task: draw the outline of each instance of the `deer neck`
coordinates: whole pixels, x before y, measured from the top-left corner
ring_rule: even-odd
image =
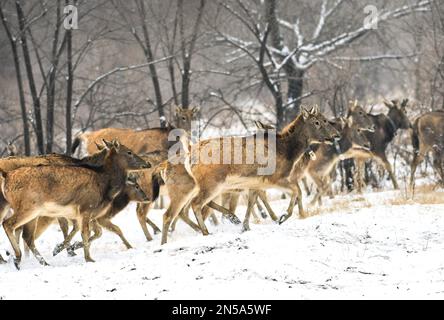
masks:
[[[109,198],[113,198],[122,191],[125,186],[126,169],[121,166],[118,162],[115,155],[112,154],[105,158],[104,168],[104,172],[108,186],[108,194]]]
[[[309,144],[308,137],[304,129],[304,125],[300,116],[287,128],[283,130],[286,130],[280,134],[277,138],[277,147],[280,148],[290,161],[295,162],[299,160],[309,148]]]

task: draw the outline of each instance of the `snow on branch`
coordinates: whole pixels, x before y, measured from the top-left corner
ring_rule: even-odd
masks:
[[[325,24],[327,19],[335,10],[342,2],[342,0],[337,0],[331,8],[327,10],[327,8],[328,0],[325,0],[322,2],[320,15],[318,23],[313,33],[312,39],[314,40],[318,38]]]

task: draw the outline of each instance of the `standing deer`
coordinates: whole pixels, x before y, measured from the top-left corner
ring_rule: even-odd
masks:
[[[397,100],[388,101],[384,101],[384,103],[389,109],[388,114],[368,115],[373,122],[375,127],[375,132],[366,132],[365,134],[370,142],[370,151],[361,151],[358,156],[355,157],[357,163],[356,170],[356,177],[355,184],[357,187],[358,192],[362,193],[363,181],[362,173],[365,159],[375,159],[381,164],[388,173],[395,189],[399,188],[395,175],[389,162],[386,155],[386,148],[396,135],[398,129],[407,129],[411,128],[411,124],[406,114],[406,107],[409,99],[404,99],[401,103]],[[346,178],[351,180],[351,176]]]
[[[124,188],[127,174],[126,170],[133,170],[151,167],[146,162],[135,154],[129,149],[115,141],[111,143],[105,141],[107,152],[103,165],[97,167],[88,165],[70,166],[59,166],[55,165],[32,167],[25,167],[3,174],[2,190],[4,195],[14,212],[11,216],[3,221],[3,226],[15,253],[14,263],[18,269],[22,255],[14,233],[16,229],[41,216],[62,217],[77,221],[77,225],[81,227],[81,233],[84,244],[84,254],[86,262],[93,262],[89,250],[89,225],[91,220],[99,218],[110,207],[115,196],[119,194]],[[46,262],[32,243],[26,243],[41,264],[46,264]],[[70,240],[70,236],[65,241],[66,247]]]
[[[440,176],[441,184],[444,184],[444,170],[443,166],[444,156],[444,111],[432,111],[434,112],[429,112],[422,115],[415,120],[412,133],[412,143],[414,150],[414,156],[411,167],[410,187],[413,189],[414,185],[414,179],[417,166],[423,161],[425,156],[432,150],[433,156],[433,165],[435,170]]]
[[[268,158],[276,159],[276,167],[273,173],[269,175],[258,175],[258,169],[262,166],[256,162],[252,164],[223,164],[221,160],[218,164],[194,163],[185,162],[185,165],[180,165],[187,171],[188,175],[167,168],[162,171],[163,181],[170,187],[174,188],[175,199],[171,199],[171,203],[164,215],[162,234],[162,244],[167,243],[167,235],[171,222],[187,204],[191,204],[200,228],[204,235],[208,235],[208,231],[204,223],[202,215],[202,208],[221,193],[234,189],[261,189],[269,187],[275,187],[292,191],[292,195],[287,212],[287,216],[291,215],[300,192],[296,184],[288,179],[289,174],[295,162],[299,160],[310,144],[315,143],[333,143],[335,138],[339,138],[339,134],[315,107],[310,111],[305,110],[279,134],[269,133],[272,137],[260,137],[256,135],[252,136],[255,148],[262,144],[265,148]],[[221,157],[228,156],[234,157],[234,151],[230,149],[225,151],[223,138],[200,141],[198,145],[198,151],[211,144],[218,145]],[[242,154],[243,160],[247,155],[248,151],[254,151],[247,149],[247,137],[231,137],[231,144],[242,146]],[[268,146],[268,138],[276,138],[276,151]],[[187,177],[187,183],[182,184],[182,177]],[[194,184],[193,188],[189,187]]]

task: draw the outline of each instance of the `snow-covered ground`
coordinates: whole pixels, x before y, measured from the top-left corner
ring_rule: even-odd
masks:
[[[0,266],[0,299],[59,299],[68,298],[93,299],[260,299],[431,298],[444,298],[444,204],[419,205],[414,203],[393,206],[387,203],[395,197],[400,197],[399,192],[371,192],[363,196],[341,196],[326,202],[320,214],[304,220],[297,219],[297,214],[282,225],[276,225],[268,219],[258,224],[251,223],[251,231],[242,233],[240,227],[226,222],[214,227],[207,221],[211,235],[206,237],[196,233],[180,222],[175,233],[170,235],[168,245],[160,246],[160,234],[151,242],[146,242],[135,215],[135,208],[132,204],[113,221],[120,226],[135,249],[126,250],[117,237],[105,231],[102,238],[93,243],[91,253],[97,263],[84,263],[82,252],[70,259],[64,252],[53,258],[51,254],[54,245],[63,239],[61,233],[55,225],[38,240],[37,245],[51,266],[43,268],[32,256],[24,258],[21,271],[17,271],[11,262]],[[278,214],[284,213],[288,200],[276,200],[271,203]],[[0,235],[0,249],[11,250],[2,229]],[[150,215],[160,227],[161,211],[156,210]],[[238,213],[244,212],[245,207],[240,207]]]

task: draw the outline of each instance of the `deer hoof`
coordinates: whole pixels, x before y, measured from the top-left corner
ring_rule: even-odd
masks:
[[[289,218],[289,215],[287,214],[283,215],[279,218],[279,223],[280,225],[284,222]]]
[[[60,253],[63,249],[64,247],[63,243],[57,245],[56,246],[53,251],[53,256],[55,256]]]
[[[13,258],[14,264],[17,270],[20,270],[20,262],[22,262],[18,259],[14,258],[14,260]]]

